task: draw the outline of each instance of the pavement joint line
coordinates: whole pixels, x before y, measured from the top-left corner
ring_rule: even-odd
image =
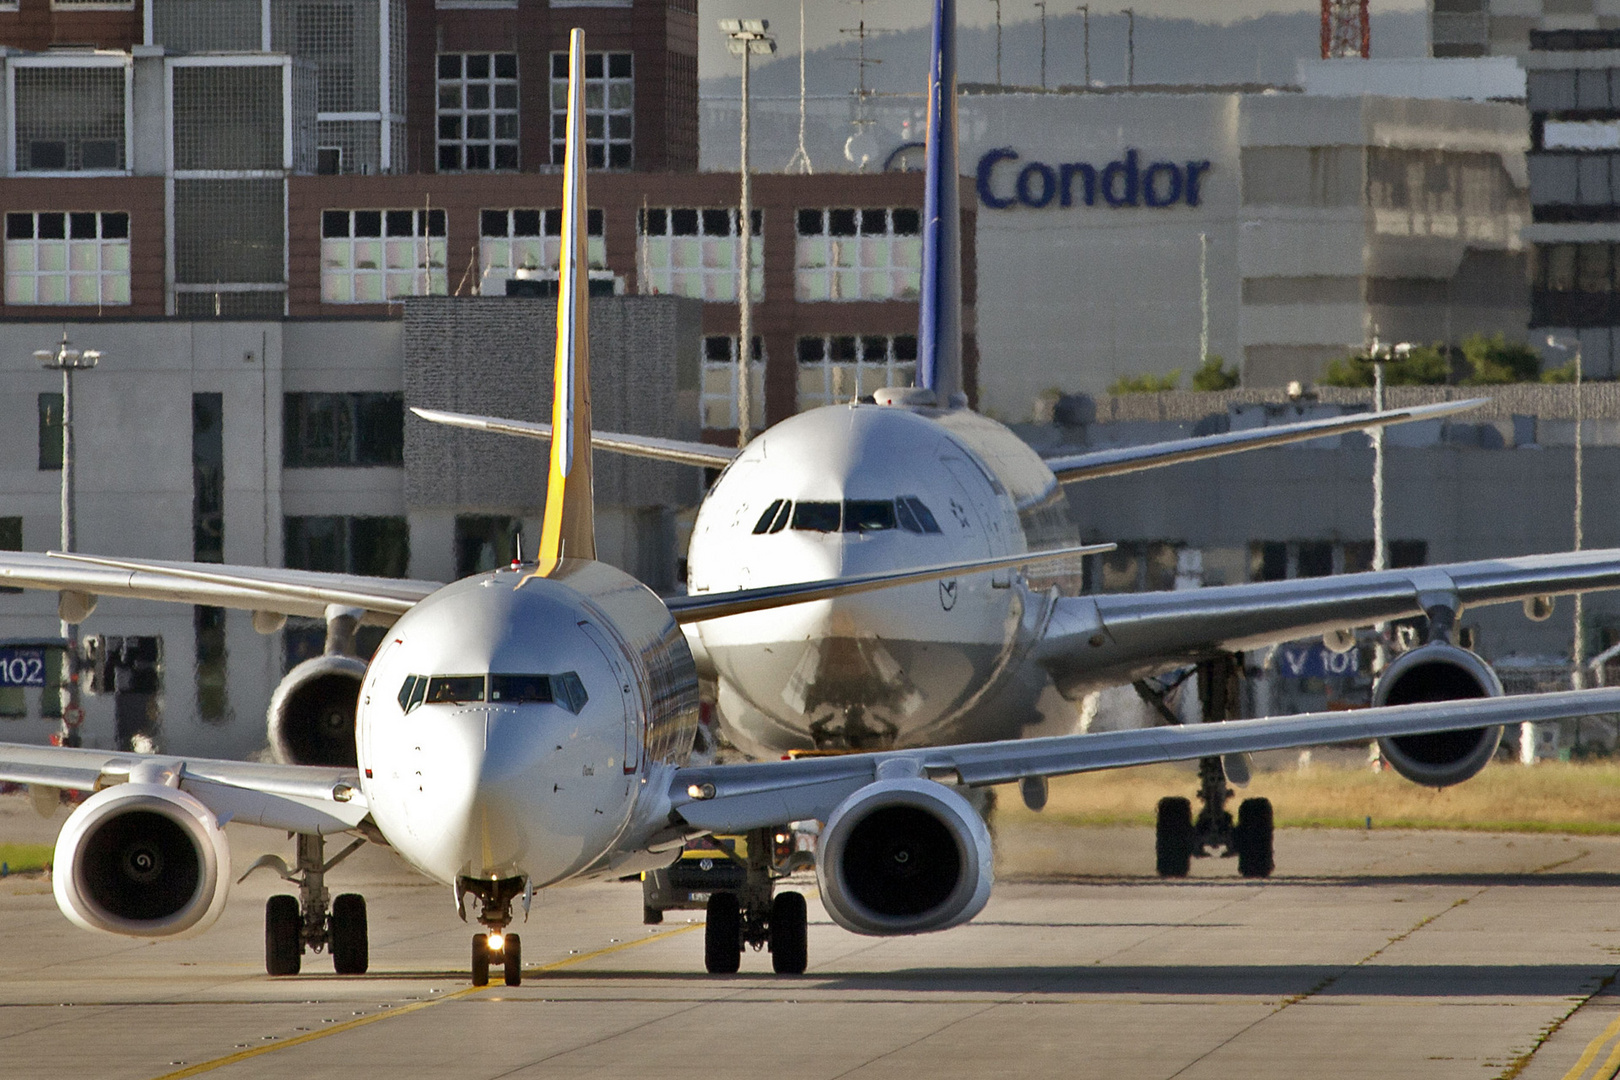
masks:
[[[383,1010],[339,1024],[189,1066],[159,1076],[154,1080],[182,1080],[263,1055],[305,1044],[356,1029],[377,1022],[419,1011],[440,1004],[490,990],[489,986],[469,986],[442,996],[400,1007]],[[618,943],[586,953],[570,956],[543,966],[528,969],[525,974],[541,974],[688,932],[704,924],[689,924],[683,927]]]

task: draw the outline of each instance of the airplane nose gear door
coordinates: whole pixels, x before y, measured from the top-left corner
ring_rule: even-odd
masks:
[[[613,671],[620,689],[625,718],[624,773],[629,774],[638,771],[643,738],[644,724],[641,700],[618,652],[607,640],[600,629],[589,622],[581,620],[579,626],[602,653]]]

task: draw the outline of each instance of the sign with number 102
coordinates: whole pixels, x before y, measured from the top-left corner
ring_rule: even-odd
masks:
[[[0,687],[42,687],[46,686],[45,667],[45,651],[41,649],[0,649]]]

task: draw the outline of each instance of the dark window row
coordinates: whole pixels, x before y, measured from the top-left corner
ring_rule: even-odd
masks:
[[[410,559],[409,530],[405,517],[383,516],[289,516],[284,518],[284,565],[288,568],[398,578],[406,577]]]
[[[283,461],[286,468],[365,466],[400,466],[403,458],[404,403],[400,393],[286,393],[283,401]]]
[[[543,209],[481,210],[480,215],[480,234],[484,237],[494,238],[546,236],[559,238],[562,233],[561,208]],[[604,233],[604,218],[602,209],[593,208],[587,211],[587,235],[601,237]]]
[[[322,237],[328,239],[349,238],[446,236],[446,215],[443,209],[427,210],[328,210],[322,212]]]
[[[720,208],[659,208],[645,208],[638,215],[638,226],[643,234],[651,236],[694,236],[727,237],[740,234],[740,218],[738,209]],[[751,233],[756,236],[762,235],[763,225],[762,211],[756,209],[750,212]]]
[[[913,208],[831,208],[827,209],[800,209],[796,215],[797,231],[800,236],[841,236],[920,235],[920,211]]]
[[[880,336],[857,337],[848,335],[808,336],[799,338],[797,345],[798,361],[804,365],[825,362],[854,362],[858,360],[873,362],[891,359],[902,362],[915,361],[917,357],[917,339],[914,335],[902,334],[890,337]]]
[[[125,212],[14,212],[5,214],[6,240],[37,239],[127,239],[129,235],[129,214]]]

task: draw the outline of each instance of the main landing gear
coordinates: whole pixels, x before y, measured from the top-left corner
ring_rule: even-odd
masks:
[[[279,856],[265,854],[243,874],[238,883],[261,867],[268,867],[299,888],[298,897],[283,894],[270,897],[266,904],[265,931],[265,964],[268,975],[279,976],[299,974],[303,951],[330,951],[337,974],[364,974],[370,965],[366,905],[363,896],[349,892],[331,899],[324,883],[324,875],[366,842],[358,838],[327,862],[324,857],[325,838],[320,835],[297,834],[297,868],[289,868]]]
[[[813,863],[812,855],[792,849],[777,851],[777,835],[792,836],[790,829],[755,829],[746,834],[746,857],[738,859],[745,867],[745,880],[739,892],[713,892],[706,905],[705,968],[711,974],[733,974],[739,970],[742,951],[749,946],[770,949],[773,969],[778,974],[801,975],[807,968],[807,907],[804,895],[792,891],[773,894],[776,880]]]
[[[458,910],[465,920],[464,902],[467,894],[472,894],[481,906],[477,919],[488,931],[474,935],[472,943],[471,978],[473,986],[488,986],[491,966],[502,967],[505,986],[520,986],[522,975],[521,940],[519,934],[506,932],[512,920],[512,901],[523,897],[524,911],[528,910],[528,894],[526,879],[511,878],[492,881],[465,877],[458,880],[456,888]]]
[[[1225,759],[1214,755],[1199,760],[1199,812],[1195,820],[1189,798],[1165,797],[1157,805],[1155,842],[1156,870],[1161,877],[1186,877],[1193,857],[1205,857],[1219,850],[1221,857],[1237,857],[1240,876],[1264,879],[1274,870],[1273,809],[1268,798],[1249,798],[1240,803],[1236,822],[1226,806],[1234,794],[1227,782],[1247,783],[1248,765],[1244,755],[1230,755]],[[1197,664],[1197,676],[1205,723],[1238,717],[1241,657],[1233,653]],[[1151,687],[1139,682],[1135,685],[1139,693],[1173,723],[1180,721]]]

